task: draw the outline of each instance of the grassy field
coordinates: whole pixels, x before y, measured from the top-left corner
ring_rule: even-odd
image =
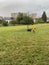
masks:
[[[49,65],[49,24],[36,24],[36,32],[35,33],[31,32],[27,32],[27,26],[18,26],[4,27],[0,27],[0,65]]]

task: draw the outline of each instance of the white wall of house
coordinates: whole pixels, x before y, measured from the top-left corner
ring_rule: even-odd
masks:
[[[33,19],[35,24],[36,20],[36,19]]]
[[[12,20],[5,20],[9,22],[8,23]]]

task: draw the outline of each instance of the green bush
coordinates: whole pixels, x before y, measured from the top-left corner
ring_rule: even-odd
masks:
[[[4,26],[8,26],[8,21],[3,21],[2,24]]]
[[[44,21],[40,18],[39,18],[36,23],[44,23]]]
[[[22,20],[21,19],[20,24],[25,24],[25,22],[26,21]]]
[[[10,20],[10,24],[14,26],[17,24],[16,20],[12,20],[11,22]]]

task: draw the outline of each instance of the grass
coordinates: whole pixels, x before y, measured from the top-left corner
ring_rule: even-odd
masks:
[[[0,27],[0,65],[49,65],[49,24],[36,24],[36,32],[35,33],[31,32],[27,32],[27,26],[23,25],[25,26],[21,25],[23,26],[14,26],[4,27]]]

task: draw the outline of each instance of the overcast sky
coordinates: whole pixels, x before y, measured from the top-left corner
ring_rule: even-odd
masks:
[[[47,16],[49,17],[49,0],[0,0],[0,16],[10,16],[11,13],[18,12],[26,12],[33,13],[37,13],[37,16],[41,16],[42,12],[45,11],[46,11]]]

